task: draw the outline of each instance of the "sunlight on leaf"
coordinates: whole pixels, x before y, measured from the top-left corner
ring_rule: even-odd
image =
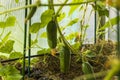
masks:
[[[77,42],[71,46],[75,48],[73,49],[77,49],[77,51],[80,47],[81,46],[79,42]]]
[[[19,80],[23,77],[20,75],[20,71],[19,71],[14,67],[16,66],[6,65],[1,67],[0,68],[0,76],[4,78],[4,80]]]
[[[42,38],[47,38],[47,34],[48,33],[44,32],[39,36]]]
[[[70,6],[70,10],[68,14],[70,17],[71,13],[72,15],[74,11],[79,8],[80,5],[75,5],[77,6]],[[85,0],[72,0],[71,4],[72,3],[84,2],[83,1]]]
[[[19,3],[19,0],[15,0],[16,3]]]
[[[5,26],[5,22],[1,21],[3,22],[0,22],[0,28],[4,28]]]
[[[6,76],[6,79],[4,80],[21,80],[22,76],[19,74],[12,74],[14,75],[10,75]]]
[[[65,17],[67,15],[65,13],[61,13],[57,18],[58,22],[62,21]]]
[[[54,12],[53,10],[49,9],[50,10],[46,10],[46,11],[42,13],[41,17],[41,21],[40,28],[42,28],[46,26],[52,19]]]
[[[8,32],[5,36],[2,41],[3,43],[7,41],[10,36],[11,32],[12,31]]]
[[[9,16],[6,21],[6,27],[10,27],[15,25],[16,19],[16,17],[14,16]]]
[[[77,32],[73,33],[75,32],[68,34],[70,35],[65,36],[67,40],[73,40],[77,34]]]
[[[36,39],[31,41],[31,46],[33,46],[38,43],[38,40]]]
[[[72,26],[74,24],[78,22],[79,18],[76,18],[72,20],[66,25],[68,26]]]
[[[10,53],[9,59],[10,58],[11,59],[15,58],[19,58],[23,56],[21,52],[14,52]]]
[[[9,40],[5,43],[0,42],[0,52],[7,53],[9,54],[13,49],[14,41],[13,40]]]
[[[40,27],[40,23],[38,21],[37,23],[33,23],[30,27],[30,33],[37,33],[39,31]]]

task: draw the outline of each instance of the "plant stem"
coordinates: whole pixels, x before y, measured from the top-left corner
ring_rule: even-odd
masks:
[[[73,52],[71,53],[78,53],[69,43],[65,38],[60,29],[57,19],[55,19],[55,22],[57,26],[59,33],[61,37],[61,38],[66,46]],[[67,0],[66,0],[62,6],[60,6],[60,7],[56,13],[55,16],[56,18],[57,16],[62,9],[64,5],[69,1]]]
[[[6,10],[2,12],[0,12],[0,15],[11,12],[23,9],[32,7],[37,6],[38,6],[38,3],[37,5],[35,4],[30,4],[32,5],[27,5],[25,6],[14,8],[7,10]],[[65,3],[61,4],[53,4],[53,6],[64,6],[62,5],[67,6],[73,6],[83,4],[94,2],[93,0],[85,2],[73,3],[63,4]],[[39,4],[40,7],[41,6],[51,6],[48,4]]]

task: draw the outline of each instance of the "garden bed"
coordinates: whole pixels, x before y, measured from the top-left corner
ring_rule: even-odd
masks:
[[[79,78],[79,76],[84,75],[82,71],[82,66],[81,68],[82,63],[81,59],[79,59],[77,55],[72,54],[70,68],[69,72],[65,74],[66,73],[61,73],[60,70],[60,64],[58,54],[56,57],[48,55],[43,56],[39,57],[39,61],[34,65],[33,66],[31,69],[31,75],[30,73],[31,80],[72,80],[77,78],[77,77]],[[96,56],[91,58],[87,58],[89,62],[93,67],[95,73],[101,72],[109,70],[111,65],[110,58],[112,59],[115,55],[116,50],[115,47],[115,43],[114,45],[112,41],[99,41],[95,44],[84,45],[84,48],[81,53],[87,50],[93,50],[91,51],[95,52]],[[104,75],[99,75],[97,76],[97,80],[103,80],[104,77],[106,73],[102,74]],[[26,72],[26,77],[27,75],[27,70]],[[80,79],[81,80],[82,80],[82,78]]]

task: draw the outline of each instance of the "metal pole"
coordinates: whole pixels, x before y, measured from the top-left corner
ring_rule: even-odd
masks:
[[[119,14],[119,9],[117,9],[117,43],[118,41],[117,48],[117,54],[119,62],[120,60],[120,24],[119,26],[120,21],[119,23],[120,20],[119,17],[120,19]],[[120,69],[117,74],[118,78],[118,80],[120,80]]]
[[[117,54],[118,58],[120,59],[120,32],[119,19],[119,9],[117,9],[117,43],[118,41],[117,50],[118,51]]]
[[[30,55],[31,57],[31,33],[29,33],[28,42],[29,49],[28,52],[28,77],[30,77],[30,66],[31,60],[30,62],[31,58]],[[31,26],[31,18],[29,21],[29,26]],[[29,4],[31,4],[33,2],[30,0]]]
[[[96,36],[97,24],[97,14],[95,9],[94,22],[94,43],[96,43]],[[96,0],[95,2],[95,7],[96,9]]]
[[[23,67],[22,71],[23,79],[24,80],[25,74],[25,63],[26,51],[26,46],[27,38],[26,40],[27,36],[27,24],[24,24],[24,42],[23,55]],[[27,7],[25,10],[25,18],[27,15]],[[26,5],[28,4],[28,0],[26,0],[25,6]]]

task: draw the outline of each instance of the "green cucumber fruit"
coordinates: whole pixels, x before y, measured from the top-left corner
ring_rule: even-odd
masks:
[[[62,46],[60,52],[60,71],[63,73],[67,73],[68,72],[70,68],[70,64],[71,56],[69,48],[65,46]]]
[[[57,27],[55,23],[56,22],[52,20],[48,23],[47,28],[47,38],[48,44],[51,49],[54,49],[57,45]]]
[[[29,19],[31,19],[35,13],[37,9],[37,6],[33,6],[30,11],[28,15],[25,20],[25,24]],[[39,4],[41,2],[38,0],[36,0],[35,4]]]
[[[37,7],[35,6],[33,7],[32,7],[28,15],[25,20],[26,23],[29,19],[31,19],[31,18],[35,13],[37,9]]]

